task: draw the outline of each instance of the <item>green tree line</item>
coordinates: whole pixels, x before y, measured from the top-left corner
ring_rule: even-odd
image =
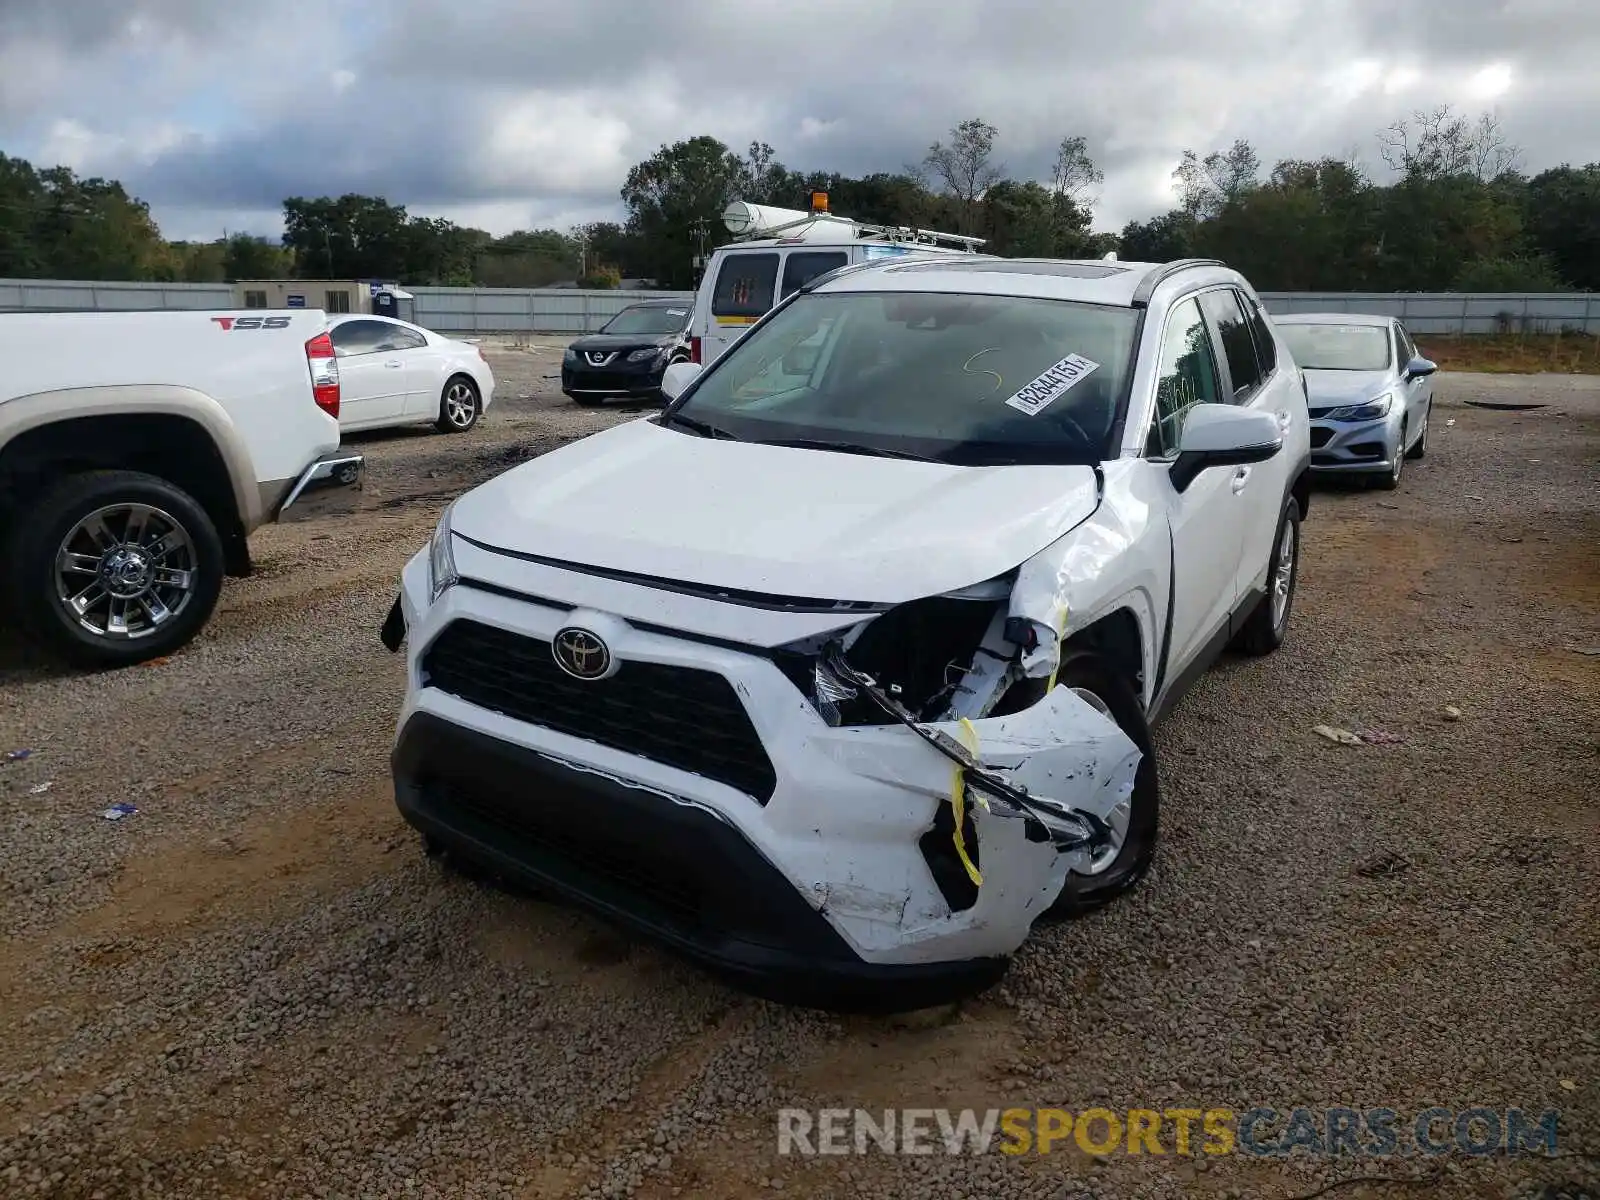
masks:
[[[985,251],[1008,256],[1085,257],[1116,251],[1126,260],[1220,257],[1265,290],[1600,290],[1600,163],[1552,168],[1529,177],[1492,116],[1470,120],[1447,107],[1414,114],[1378,134],[1378,148],[1392,181],[1374,181],[1355,157],[1281,161],[1266,170],[1250,143],[1182,155],[1173,175],[1176,203],[1171,211],[1112,233],[1092,233],[1093,206],[1103,177],[1079,135],[1060,138],[1049,179],[1013,179],[997,156],[998,129],[980,117],[962,121],[909,165],[858,177],[786,168],[760,140],[741,153],[704,134],[662,147],[630,170],[620,191],[627,218],[567,230],[525,230],[498,237],[364,195],[285,199],[282,244],[240,233],[205,243],[165,242],[145,204],[113,180],[80,177],[65,167],[42,168],[0,153],[0,277],[218,281],[243,278],[386,278],[419,285],[542,286],[575,278],[586,287],[615,287],[622,277],[644,277],[674,289],[694,285],[698,258],[728,238],[720,214],[732,199],[804,209],[813,191],[827,191],[833,211],[866,222],[964,233],[986,238]]]

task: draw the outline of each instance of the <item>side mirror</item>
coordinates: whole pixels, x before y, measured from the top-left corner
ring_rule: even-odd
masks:
[[[702,364],[686,362],[679,362],[669,365],[665,370],[660,387],[662,394],[668,401],[675,400],[702,371]]]
[[[1169,476],[1175,489],[1183,493],[1202,471],[1216,467],[1244,465],[1267,461],[1282,449],[1282,435],[1277,419],[1271,414],[1225,404],[1203,403],[1191,407],[1186,415],[1177,455],[1170,467]]]
[[[1407,366],[1404,374],[1407,379],[1419,378],[1431,375],[1437,371],[1437,363],[1419,356],[1412,359]]]

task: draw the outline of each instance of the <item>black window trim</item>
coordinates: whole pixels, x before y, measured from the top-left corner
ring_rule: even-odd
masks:
[[[1265,379],[1259,376],[1254,386],[1241,393],[1236,389],[1232,377],[1232,367],[1228,360],[1226,348],[1220,329],[1202,301],[1198,306],[1213,343],[1214,354],[1221,353],[1216,362],[1221,376],[1221,394],[1228,398],[1222,402],[1237,406],[1247,404],[1259,391]],[[1249,333],[1249,317],[1237,289],[1231,283],[1201,288],[1195,295],[1199,297],[1222,291],[1232,292],[1245,322],[1247,334]],[[1254,354],[1254,336],[1250,334]],[[1259,355],[1255,356],[1259,370]]]
[[[1274,341],[1271,346],[1272,361],[1269,367],[1263,359],[1263,347],[1257,336],[1258,328],[1256,317],[1260,318],[1260,329],[1264,329],[1269,339],[1273,336],[1269,315],[1257,297],[1236,286],[1242,307],[1245,309],[1258,364],[1264,369],[1259,382],[1263,388],[1276,377],[1280,368],[1279,355]]]

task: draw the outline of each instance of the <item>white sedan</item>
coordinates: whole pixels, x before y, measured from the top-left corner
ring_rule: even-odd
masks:
[[[478,345],[445,337],[410,323],[384,317],[352,314],[331,319],[328,328],[338,362],[341,390],[340,429],[347,432],[429,421],[442,432],[463,432],[473,427],[492,401],[495,378]]]

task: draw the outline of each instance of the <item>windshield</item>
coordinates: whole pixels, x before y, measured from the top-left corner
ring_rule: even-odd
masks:
[[[1382,326],[1311,323],[1280,323],[1277,327],[1298,366],[1303,369],[1361,371],[1376,371],[1390,367],[1390,341],[1387,328]]]
[[[1054,300],[990,295],[914,293],[813,293],[801,295],[729,349],[665,421],[702,432],[756,442],[789,443],[924,458],[962,465],[1021,463],[1098,463],[1104,456],[1124,389],[1138,322],[1136,310]]]
[[[678,333],[687,325],[688,307],[634,306],[623,310],[606,323],[599,332],[609,334],[658,336]]]

